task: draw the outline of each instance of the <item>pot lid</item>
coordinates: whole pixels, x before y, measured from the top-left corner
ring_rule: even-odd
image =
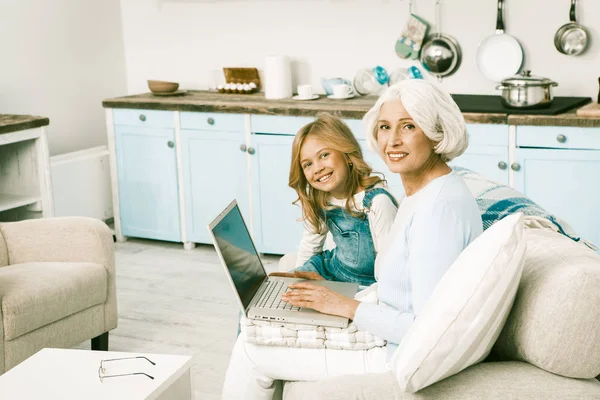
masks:
[[[550,79],[531,75],[531,70],[524,70],[518,74],[505,79],[501,83],[502,85],[525,86],[539,86],[556,85],[556,83]]]

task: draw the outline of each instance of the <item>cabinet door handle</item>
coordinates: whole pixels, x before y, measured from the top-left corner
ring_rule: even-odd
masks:
[[[145,120],[146,122],[146,116],[144,114],[140,114],[139,117],[140,121],[144,122]]]
[[[251,147],[250,146],[247,150],[248,154],[252,155],[255,154],[255,149]]]
[[[499,169],[504,170],[508,169],[507,168],[507,164],[503,161],[499,161],[497,165]]]
[[[522,168],[521,167],[519,163],[512,163],[511,165],[511,169],[514,171],[518,171]]]
[[[247,148],[248,147],[244,144],[241,144],[240,147],[239,147],[242,152],[246,152]]]
[[[213,118],[209,118],[208,117],[207,122],[209,125],[214,125],[215,122]]]
[[[560,135],[557,135],[556,140],[560,143],[565,143],[567,139],[568,138],[564,135],[562,134],[558,134]]]
[[[174,146],[174,142],[172,141],[168,141],[168,142],[167,144],[169,148],[173,148]]]

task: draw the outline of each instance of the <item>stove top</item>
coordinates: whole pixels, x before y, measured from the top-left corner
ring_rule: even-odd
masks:
[[[479,95],[453,94],[452,96],[462,112],[514,114],[543,115],[555,115],[560,114],[591,102],[591,98],[587,97],[554,97],[553,101],[549,107],[540,109],[528,109],[526,110],[503,107],[500,96],[490,95]]]

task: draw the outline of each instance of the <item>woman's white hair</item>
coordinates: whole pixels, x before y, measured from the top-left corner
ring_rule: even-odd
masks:
[[[365,115],[362,120],[368,146],[371,150],[380,153],[377,143],[376,132],[381,106],[386,102],[399,99],[416,124],[430,140],[436,143],[433,151],[441,156],[442,161],[448,162],[462,154],[468,146],[468,141],[464,117],[452,97],[444,90],[435,84],[421,79],[410,79],[401,81],[389,87],[379,98],[375,104]]]

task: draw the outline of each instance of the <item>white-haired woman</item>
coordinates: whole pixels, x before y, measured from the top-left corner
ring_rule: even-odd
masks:
[[[275,380],[298,380],[315,381],[329,376],[381,372],[389,368],[387,363],[427,301],[439,281],[464,248],[482,232],[482,223],[478,207],[462,178],[454,173],[447,163],[464,152],[468,143],[464,118],[451,96],[436,85],[423,80],[408,80],[389,87],[363,119],[369,147],[382,157],[391,172],[400,174],[406,195],[402,200],[385,246],[378,254],[376,264],[380,274],[377,289],[379,304],[365,303],[338,294],[323,287],[304,282],[291,285],[294,290],[283,295],[283,299],[295,306],[308,307],[329,314],[344,316],[352,319],[359,329],[371,332],[388,341],[387,348],[378,348],[362,351],[293,348],[252,345],[239,338],[235,344],[226,376],[223,393],[223,398],[271,399],[273,394]]]

